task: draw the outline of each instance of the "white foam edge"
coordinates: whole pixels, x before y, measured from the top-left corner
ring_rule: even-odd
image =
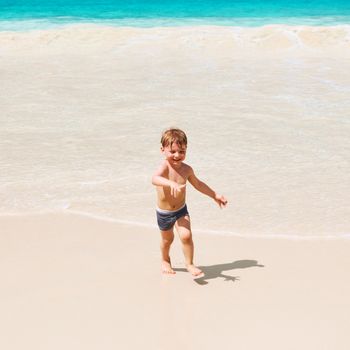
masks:
[[[257,233],[247,234],[222,230],[196,229],[192,231],[196,234],[219,235],[229,237],[251,239],[278,239],[298,241],[316,241],[339,240],[346,240],[350,239],[350,233],[343,233],[336,235],[329,234],[321,235],[313,235],[303,236],[296,234],[259,234]],[[0,217],[9,217],[32,216],[50,214],[56,214],[61,213],[71,215],[75,215],[101,221],[126,225],[137,227],[144,227],[158,230],[158,226],[154,224],[150,224],[129,220],[108,217],[89,213],[77,210],[65,209],[59,210],[49,210],[33,212],[0,213]]]

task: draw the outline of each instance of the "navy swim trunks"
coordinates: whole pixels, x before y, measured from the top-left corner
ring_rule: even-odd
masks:
[[[184,216],[189,215],[186,204],[184,204],[180,209],[173,211],[165,210],[157,208],[156,210],[157,218],[158,225],[160,230],[165,231],[170,230],[178,219]]]

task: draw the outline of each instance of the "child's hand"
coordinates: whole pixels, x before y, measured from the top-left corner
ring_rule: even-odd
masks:
[[[175,182],[171,182],[170,186],[170,190],[171,194],[173,197],[177,197],[178,193],[180,193],[182,189],[183,188],[187,185],[185,184],[183,184],[181,185]]]
[[[226,198],[222,195],[218,195],[216,193],[214,199],[220,207],[221,208],[226,207],[226,206],[228,202]]]

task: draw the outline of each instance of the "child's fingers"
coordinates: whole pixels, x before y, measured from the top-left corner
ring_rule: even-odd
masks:
[[[226,198],[222,196],[223,197],[219,198],[218,203],[220,207],[221,208],[222,208],[226,207],[227,203],[227,202]]]
[[[181,185],[177,185],[175,187],[175,185],[170,187],[170,192],[173,197],[176,197],[178,193],[180,193],[182,189],[183,188],[187,185],[185,184]]]
[[[175,197],[177,196],[177,194],[181,192],[182,188],[186,187],[185,186],[185,184],[181,185],[179,185],[174,189],[174,193]]]
[[[173,196],[176,197],[177,197],[179,190],[180,192],[179,188],[175,187],[173,190]]]

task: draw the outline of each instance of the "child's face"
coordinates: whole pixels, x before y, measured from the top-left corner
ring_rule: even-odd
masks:
[[[165,156],[166,160],[173,166],[175,167],[180,166],[183,160],[185,159],[186,155],[186,146],[180,147],[177,143],[173,143],[170,147],[170,145],[160,148]]]

